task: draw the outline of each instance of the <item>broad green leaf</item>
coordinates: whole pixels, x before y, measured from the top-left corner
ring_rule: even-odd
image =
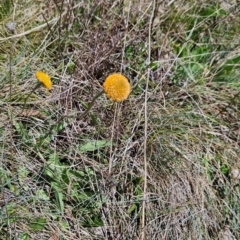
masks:
[[[107,140],[90,140],[80,147],[80,149],[79,149],[81,153],[90,152],[106,147],[110,146],[111,144],[111,142]]]
[[[38,217],[40,218],[36,218],[29,224],[29,228],[30,227],[32,231],[40,231],[44,228],[47,221],[45,218],[42,218]]]
[[[48,161],[45,163],[44,168],[44,174],[52,179],[52,180],[57,181],[61,181],[61,177],[64,170],[65,168],[66,170],[66,166],[62,165],[59,161],[59,159],[58,157],[55,153],[50,155]]]

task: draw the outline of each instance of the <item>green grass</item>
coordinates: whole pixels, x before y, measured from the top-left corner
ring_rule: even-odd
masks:
[[[0,7],[0,169],[0,239],[127,239],[141,239],[143,201],[146,200],[145,219],[145,239],[225,239],[239,239],[240,226],[239,191],[239,144],[239,110],[240,104],[239,83],[239,32],[240,22],[238,5],[223,3],[219,1],[187,1],[179,0],[156,4],[152,23],[153,1],[121,1],[117,4],[111,1],[72,1],[67,2],[59,1],[18,1],[14,6],[12,1],[4,0]],[[98,98],[89,113],[83,119],[62,117],[66,115],[81,115],[91,103],[92,99],[101,91],[104,79],[112,72],[121,72],[131,80],[132,90],[130,97],[121,104],[114,103],[103,95]],[[30,94],[24,110],[24,102],[37,83],[35,72],[40,70],[50,74],[54,88],[48,92],[43,86]],[[147,191],[144,195],[144,140],[145,120],[144,109],[147,105]],[[8,31],[5,25],[10,21],[16,22],[15,33]],[[148,101],[144,101],[148,79]],[[111,175],[108,167],[112,161]]]

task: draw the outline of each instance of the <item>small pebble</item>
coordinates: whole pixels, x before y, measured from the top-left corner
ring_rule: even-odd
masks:
[[[14,33],[16,24],[15,22],[9,21],[6,25],[7,29],[11,32]]]

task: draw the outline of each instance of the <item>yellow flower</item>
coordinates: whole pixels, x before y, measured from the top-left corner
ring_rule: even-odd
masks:
[[[42,83],[43,83],[43,84],[49,91],[52,87],[52,85],[51,78],[47,74],[41,71],[37,71],[35,74],[37,79]]]
[[[104,90],[107,96],[113,100],[119,102],[123,101],[124,100],[129,96],[131,89],[130,83],[126,77],[118,73],[113,73],[107,77],[103,85]]]

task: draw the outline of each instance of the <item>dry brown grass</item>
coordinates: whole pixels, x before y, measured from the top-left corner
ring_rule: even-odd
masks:
[[[18,2],[9,11],[1,10],[0,63],[0,144],[1,148],[0,163],[0,239],[61,239],[123,239],[139,239],[143,230],[146,240],[159,239],[174,240],[225,239],[240,239],[239,230],[239,178],[236,174],[239,170],[239,141],[240,137],[239,112],[239,72],[235,66],[228,73],[230,81],[222,79],[223,73],[227,68],[221,68],[232,56],[239,56],[238,45],[238,5],[228,5],[219,1],[156,1],[156,9],[151,27],[151,41],[149,46],[149,24],[153,8],[152,1],[73,1],[52,0],[47,2],[27,0]],[[106,76],[113,72],[122,72],[129,78],[133,87],[129,99],[120,104],[113,103],[103,95],[98,99],[88,115],[84,119],[66,118],[57,126],[57,122],[64,115],[82,113],[97,93],[102,90],[101,86]],[[41,69],[52,76],[54,85],[51,93],[41,88],[32,94],[27,105],[28,115],[23,113],[23,101],[35,84],[34,73]],[[147,188],[143,196],[144,174],[144,114],[146,82],[148,78],[149,84],[147,95]],[[88,141],[106,140],[112,145],[90,151],[83,151],[81,147]],[[224,8],[225,15],[212,16],[205,9]],[[9,33],[5,26],[9,20],[16,22],[16,33]],[[56,127],[43,143],[39,144],[40,137],[48,133],[51,126]],[[143,201],[145,201],[145,229],[141,226]],[[37,230],[33,221],[44,220],[43,227]],[[113,163],[111,175],[108,172],[110,158]],[[200,45],[205,49],[200,52],[194,52]],[[199,54],[206,59],[194,58]],[[204,14],[209,14],[208,18],[201,18]],[[195,65],[191,63],[198,63],[199,70]],[[63,208],[61,213],[61,195]],[[146,62],[150,56],[151,63]]]

